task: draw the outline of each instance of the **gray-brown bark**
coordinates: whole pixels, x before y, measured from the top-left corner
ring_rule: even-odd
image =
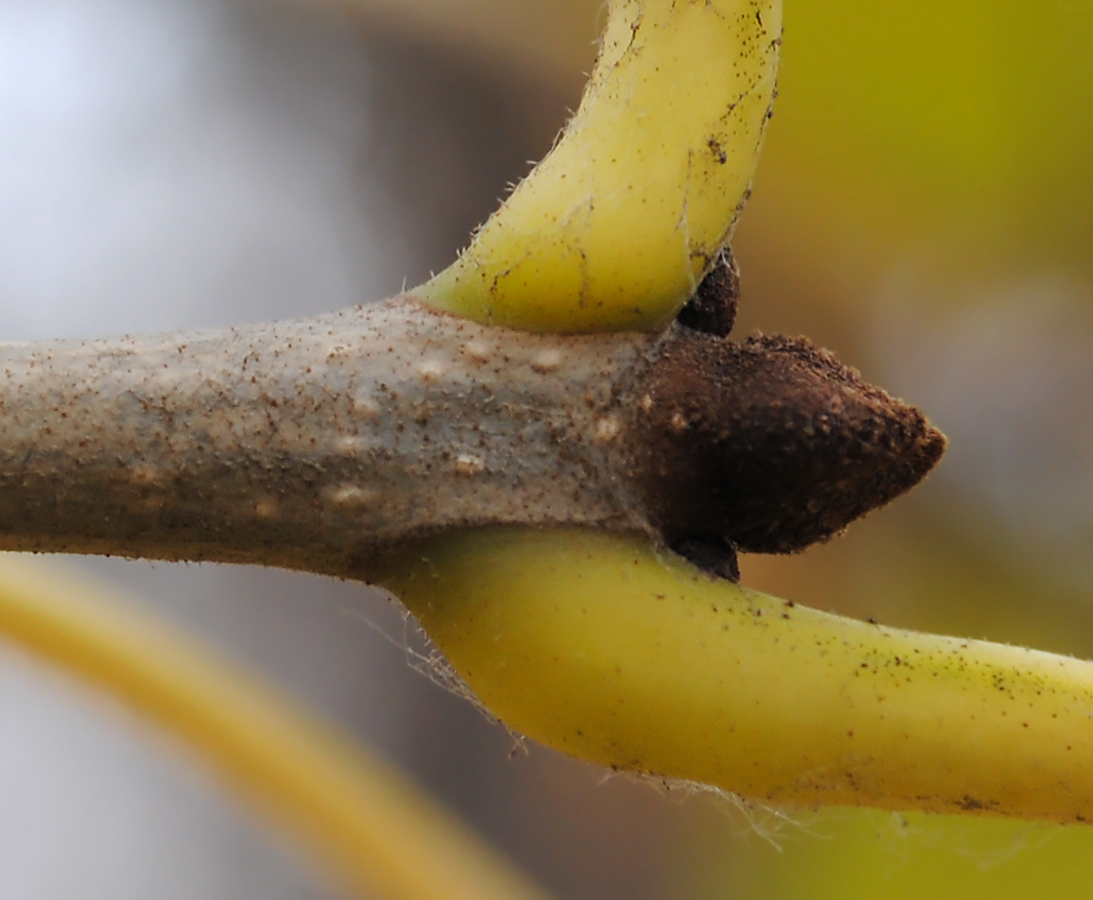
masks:
[[[386,553],[438,530],[507,521],[648,530],[631,493],[618,480],[619,384],[659,341],[647,334],[562,339],[489,328],[428,311],[408,299],[315,318],[221,331],[106,340],[0,345],[0,544],[2,548],[255,563],[367,578]]]

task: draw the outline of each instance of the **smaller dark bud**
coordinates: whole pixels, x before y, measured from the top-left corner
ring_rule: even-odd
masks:
[[[699,285],[695,293],[678,314],[677,319],[680,324],[693,330],[722,337],[728,336],[734,327],[739,293],[740,274],[730,248],[726,245],[719,253],[712,267]]]
[[[678,539],[670,544],[670,549],[706,573],[736,583],[740,582],[740,570],[736,550],[728,541],[715,533],[705,535],[689,535]]]

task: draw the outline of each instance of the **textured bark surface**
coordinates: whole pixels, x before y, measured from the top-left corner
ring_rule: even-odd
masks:
[[[745,550],[786,553],[836,533],[856,517],[913,486],[939,458],[945,440],[922,417],[802,340],[766,339],[738,343],[674,325],[662,334],[538,335],[484,326],[432,312],[407,297],[320,317],[230,330],[105,340],[0,345],[0,549],[87,553],[264,564],[370,581],[414,543],[447,530],[497,524],[589,526],[699,546],[711,536]]]
[[[222,331],[96,341],[0,345],[0,498],[0,546],[7,549],[119,554],[157,558],[261,563],[365,579],[388,552],[444,529],[508,521],[647,529],[611,460],[619,443],[618,384],[657,344],[648,334],[563,339],[488,328],[425,310],[411,300],[398,300],[316,318]]]

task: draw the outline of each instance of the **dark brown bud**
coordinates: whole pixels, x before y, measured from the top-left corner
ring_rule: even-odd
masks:
[[[695,293],[677,316],[679,323],[690,329],[723,337],[730,335],[735,323],[740,284],[740,274],[730,248],[727,244],[719,253],[712,267],[699,285]]]
[[[651,365],[631,404],[638,433],[636,471],[649,505],[649,515],[671,545],[715,534],[744,552],[791,553],[839,533],[853,520],[899,496],[919,482],[940,459],[947,441],[920,412],[863,381],[860,375],[805,339],[765,335],[737,343],[680,328],[678,340],[666,341],[662,355]]]

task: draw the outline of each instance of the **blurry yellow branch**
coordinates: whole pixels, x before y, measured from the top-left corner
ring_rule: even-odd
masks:
[[[247,673],[215,657],[141,612],[91,588],[86,582],[66,579],[46,570],[43,564],[0,555],[0,635],[71,675],[112,695],[151,723],[176,736],[260,812],[271,815],[303,840],[359,895],[416,900],[546,900],[542,894],[390,767],[294,707],[294,703],[255,682]]]

